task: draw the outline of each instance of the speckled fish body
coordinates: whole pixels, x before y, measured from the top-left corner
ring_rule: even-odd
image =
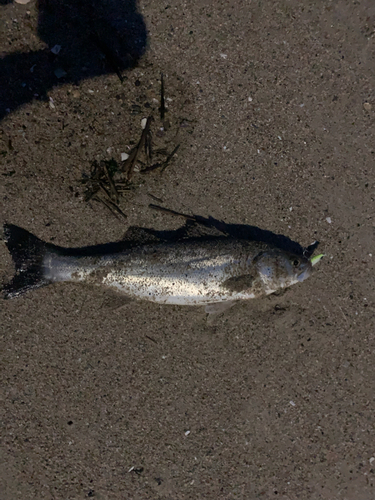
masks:
[[[61,281],[90,283],[114,288],[128,296],[160,303],[186,305],[203,305],[221,302],[245,300],[269,294],[302,281],[310,275],[311,265],[308,259],[288,253],[264,243],[224,237],[181,241],[170,243],[162,242],[136,246],[112,253],[103,253],[101,245],[96,253],[95,247],[89,247],[87,253],[84,249],[65,249],[44,243],[29,233],[14,226],[7,226],[6,235],[8,234],[7,244],[17,266],[17,259],[12,242],[12,234],[16,232],[14,228],[27,234],[33,250],[34,262],[38,255],[37,273],[39,282],[35,283],[30,279],[30,286],[22,287],[13,285],[18,275],[4,290],[8,297],[18,295],[31,288]]]

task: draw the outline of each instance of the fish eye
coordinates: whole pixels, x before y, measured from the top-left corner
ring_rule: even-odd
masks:
[[[295,258],[292,260],[292,263],[294,267],[298,267],[300,264],[300,263],[299,259]]]

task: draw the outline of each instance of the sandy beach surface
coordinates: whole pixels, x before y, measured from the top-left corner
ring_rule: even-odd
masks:
[[[142,0],[138,3],[115,1],[91,2],[86,19],[71,1],[61,0],[57,31],[52,21],[55,2],[25,4],[0,2],[0,221],[19,225],[46,241],[71,248],[120,240],[131,225],[163,230],[178,228],[184,221],[150,209],[150,203],[235,224],[247,224],[288,236],[305,247],[317,239],[325,256],[309,279],[282,294],[238,304],[208,325],[203,309],[131,301],[98,287],[67,283],[41,288],[14,300],[0,300],[1,430],[0,497],[5,500],[84,499],[196,500],[200,499],[365,500],[375,499],[375,315],[374,311],[375,5],[373,1],[226,0],[222,1]],[[154,156],[150,164],[142,151],[130,183],[117,202],[125,217],[98,201],[84,199],[94,163],[120,167],[139,140],[146,117],[153,116],[151,127]],[[0,281],[11,278],[14,265],[4,243],[0,242]],[[179,146],[166,168],[139,173],[154,162],[163,161]],[[161,120],[161,72],[164,80],[165,116]],[[126,58],[118,78],[114,53]],[[86,36],[87,25],[94,25],[100,42]],[[118,37],[125,30],[132,44]],[[120,12],[130,17],[116,24]]]

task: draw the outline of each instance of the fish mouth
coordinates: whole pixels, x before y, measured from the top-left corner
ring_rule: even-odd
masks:
[[[307,267],[298,275],[297,280],[298,278],[298,282],[302,282],[309,277],[311,273],[311,268],[309,267]]]

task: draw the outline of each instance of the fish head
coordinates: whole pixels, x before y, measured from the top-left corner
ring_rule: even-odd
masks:
[[[258,274],[261,280],[263,289],[267,295],[281,289],[286,288],[296,283],[301,282],[310,276],[312,269],[312,265],[310,261],[304,257],[295,255],[278,249],[273,249],[262,252],[254,259],[253,264],[255,264]]]

